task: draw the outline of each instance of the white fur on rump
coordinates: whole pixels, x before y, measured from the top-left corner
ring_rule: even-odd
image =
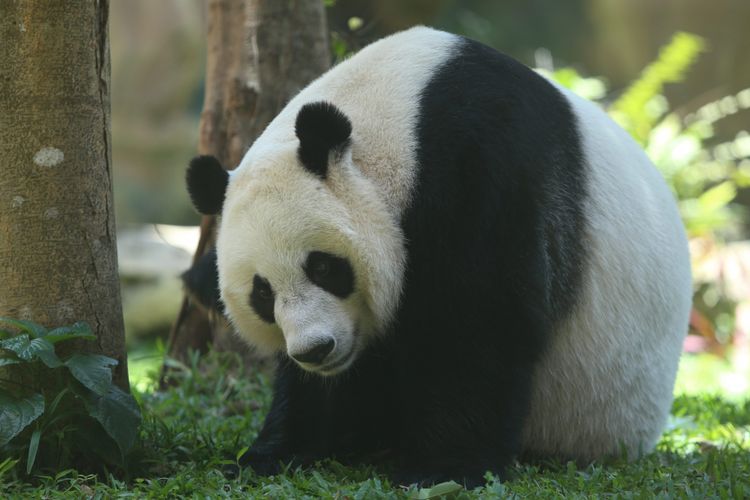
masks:
[[[572,458],[583,462],[626,451],[631,459],[651,450],[661,434],[672,402],[674,381],[691,305],[691,279],[686,237],[672,194],[658,172],[635,141],[595,105],[560,87],[577,117],[587,166],[588,198],[584,207],[588,253],[580,300],[572,315],[552,337],[552,342],[536,371],[530,414],[524,433],[524,449],[534,455]]]

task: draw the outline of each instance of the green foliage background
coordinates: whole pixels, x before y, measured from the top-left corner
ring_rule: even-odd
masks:
[[[732,203],[739,189],[750,187],[750,166],[739,161],[750,153],[743,139],[748,132],[738,134],[737,154],[729,157],[713,154],[711,144],[716,137],[714,123],[730,113],[717,116],[704,113],[694,113],[683,119],[670,106],[664,94],[666,84],[683,81],[705,48],[705,41],[696,35],[680,32],[661,50],[658,58],[644,69],[640,77],[627,87],[621,95],[610,102],[604,78],[584,78],[571,68],[565,68],[552,72],[541,70],[555,80],[586,98],[600,102],[614,119],[642,146],[663,175],[678,199],[683,220],[690,237],[704,236],[722,240],[739,230],[737,226],[745,211]],[[729,95],[702,107],[708,109],[730,100],[735,102],[734,112],[750,107],[750,87],[734,95]]]

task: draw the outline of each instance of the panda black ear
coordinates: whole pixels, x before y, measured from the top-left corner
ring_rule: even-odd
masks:
[[[304,167],[324,180],[327,176],[329,152],[334,149],[344,149],[349,143],[352,130],[351,122],[345,114],[331,103],[321,101],[303,105],[298,114],[295,126],[295,132],[300,142],[298,150],[298,156]]]
[[[217,262],[217,256],[215,247],[213,247],[193,264],[191,268],[184,272],[181,276],[184,286],[189,295],[200,305],[207,310],[214,310],[222,314],[224,313],[224,305],[220,298],[218,279]]]
[[[198,211],[205,215],[215,215],[221,212],[230,176],[215,157],[206,155],[193,158],[190,163],[186,173],[187,188],[193,204]]]

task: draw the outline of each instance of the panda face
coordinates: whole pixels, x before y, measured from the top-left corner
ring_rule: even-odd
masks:
[[[349,260],[326,251],[293,249],[270,259],[259,256],[241,266],[247,270],[231,271],[239,268],[238,263],[232,264],[228,273],[252,273],[246,284],[233,284],[222,291],[229,315],[239,330],[253,345],[270,350],[282,349],[304,369],[326,375],[333,375],[346,369],[356,358],[361,346],[359,335],[368,324],[368,311],[356,287],[356,278]]]
[[[346,206],[327,184],[298,165],[294,151],[275,150],[271,156],[257,163],[263,167],[239,171],[233,175],[226,197],[217,244],[217,259],[220,287],[227,314],[239,332],[253,345],[265,352],[284,351],[304,369],[324,375],[333,375],[344,371],[353,363],[365,342],[364,338],[377,330],[368,292],[368,270],[357,247],[358,232]]]
[[[342,111],[327,102],[302,106],[300,113],[281,115],[247,153],[239,167],[226,180],[217,173],[209,178],[213,185],[226,186],[216,247],[220,291],[226,314],[241,336],[262,353],[283,351],[304,369],[324,375],[333,375],[348,369],[371,338],[386,333],[399,303],[406,253],[397,215],[391,212],[381,190],[357,168],[353,159],[357,144],[356,137],[351,137],[351,125]],[[206,177],[197,176],[192,190],[204,205],[220,205],[220,196],[204,199],[199,196]]]
[[[278,309],[279,325],[286,342],[288,355],[306,369],[326,375],[332,375],[347,368],[356,357],[360,311],[354,305],[358,301],[346,302],[355,292],[355,278],[353,269],[348,259],[336,256],[328,252],[313,250],[308,253],[301,265],[306,281],[298,270],[286,270],[286,281],[280,276],[280,290],[275,290],[270,280],[254,274],[249,304],[260,319],[270,324],[276,323]],[[282,286],[291,281],[295,286]]]

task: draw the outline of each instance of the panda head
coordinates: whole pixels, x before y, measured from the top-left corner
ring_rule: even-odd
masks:
[[[332,104],[317,101],[300,107],[293,124],[286,123],[287,133],[260,137],[230,177],[213,157],[197,157],[188,168],[188,190],[197,209],[205,214],[222,214],[217,241],[217,263],[221,296],[226,313],[240,335],[262,353],[284,352],[304,369],[323,375],[339,374],[351,366],[371,339],[385,332],[394,314],[400,295],[405,256],[401,231],[380,190],[356,168],[352,153],[356,135],[347,116]],[[275,127],[284,126],[283,113]]]

